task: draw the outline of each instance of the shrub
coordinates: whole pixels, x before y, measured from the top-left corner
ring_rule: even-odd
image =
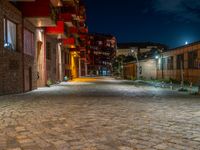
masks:
[[[51,79],[48,79],[47,81],[47,85],[49,88],[52,84],[52,83]]]

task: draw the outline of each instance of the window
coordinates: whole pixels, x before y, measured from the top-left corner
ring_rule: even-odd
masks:
[[[198,65],[197,54],[198,56],[197,51],[191,51],[193,52],[188,52],[188,68],[191,69],[198,69]]]
[[[162,65],[161,63],[163,70],[165,70],[167,69],[167,58],[162,58]]]
[[[51,58],[51,46],[50,42],[46,42],[46,57],[49,61]]]
[[[169,70],[173,70],[173,56],[169,57],[167,59],[167,69]]]
[[[177,55],[177,69],[182,69],[180,68],[184,69],[184,54],[179,54],[181,55]]]
[[[26,29],[24,29],[24,53],[31,56],[34,56],[35,53],[34,48],[34,34],[28,30]]]
[[[4,47],[11,50],[16,51],[16,39],[17,35],[16,37],[17,31],[17,25],[11,21],[7,19],[4,18]]]

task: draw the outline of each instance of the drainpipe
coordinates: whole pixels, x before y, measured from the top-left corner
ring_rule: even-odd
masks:
[[[161,64],[162,70],[162,79],[164,79],[164,69],[163,58],[163,54],[161,54],[161,60],[162,66]]]
[[[22,40],[22,76],[23,82],[22,80],[23,84],[22,82],[23,86],[23,94],[25,91],[25,68],[24,55],[24,17],[22,17],[22,30],[21,34]]]

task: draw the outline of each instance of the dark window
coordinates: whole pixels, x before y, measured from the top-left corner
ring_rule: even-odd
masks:
[[[184,69],[184,54],[179,54],[181,55],[177,55],[177,69],[182,69],[180,68]]]
[[[46,58],[50,60],[51,58],[51,46],[50,42],[46,42]]]
[[[197,51],[191,51],[193,52],[188,52],[188,68],[191,69],[198,69],[198,62],[197,55],[198,55]]]
[[[33,56],[35,55],[34,46],[34,34],[28,30],[26,29],[24,29],[24,53],[28,55]]]
[[[173,56],[171,56],[167,58],[167,69],[169,70],[173,70],[174,69],[173,64]]]
[[[164,70],[168,69],[167,68],[167,58],[162,58],[162,61],[161,66],[163,69]]]
[[[17,43],[17,25],[13,22],[9,20],[4,18],[4,47],[11,50],[16,51]]]

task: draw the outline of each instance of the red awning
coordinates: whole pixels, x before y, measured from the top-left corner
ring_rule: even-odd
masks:
[[[65,30],[64,29],[64,22],[62,21],[57,21],[57,23],[56,27],[47,27],[46,29],[46,33],[49,34],[63,34]]]
[[[87,37],[87,35],[85,34],[80,34],[79,37],[80,35],[80,39],[86,39]]]
[[[68,39],[63,39],[63,43],[65,46],[68,45],[74,45],[75,43],[75,39],[73,38],[66,38]]]

